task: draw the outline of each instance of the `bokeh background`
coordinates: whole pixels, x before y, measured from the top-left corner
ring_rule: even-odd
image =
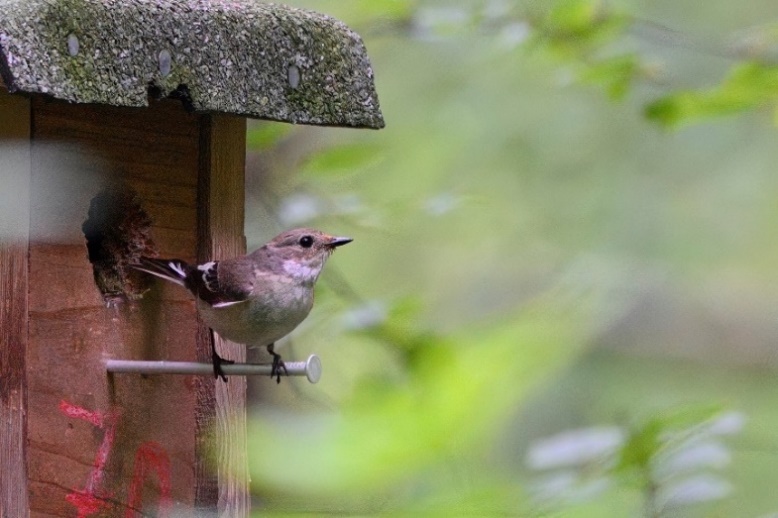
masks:
[[[778,511],[778,355],[778,188],[775,103],[778,93],[778,4],[762,0],[736,6],[729,2],[448,0],[288,1],[335,16],[361,34],[371,56],[386,127],[382,131],[300,127],[253,121],[249,129],[247,231],[250,249],[259,246],[281,229],[305,225],[356,238],[332,257],[320,281],[313,313],[282,349],[286,359],[302,359],[314,352],[322,358],[325,373],[321,383],[254,381],[250,443],[253,491],[257,513],[545,516],[774,516]]]

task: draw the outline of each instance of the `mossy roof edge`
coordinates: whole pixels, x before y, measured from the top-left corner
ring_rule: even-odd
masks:
[[[0,73],[9,90],[46,94],[73,102],[145,107],[150,90],[160,96],[182,95],[196,111],[221,112],[294,123],[379,128],[384,125],[374,84],[373,71],[361,38],[341,22],[321,13],[247,0],[0,0]]]

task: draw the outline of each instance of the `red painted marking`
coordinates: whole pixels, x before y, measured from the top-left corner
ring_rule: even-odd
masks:
[[[91,411],[62,400],[59,406],[61,411],[69,417],[84,420],[105,431],[102,442],[96,454],[92,469],[83,490],[76,490],[65,496],[66,500],[77,508],[79,518],[84,518],[105,511],[114,505],[106,500],[113,495],[100,489],[102,483],[106,465],[116,437],[116,430],[120,415],[116,409],[108,412]],[[156,473],[159,483],[160,493],[158,516],[163,517],[167,516],[172,505],[169,456],[163,447],[157,442],[149,441],[140,445],[136,452],[131,485],[129,491],[129,503],[124,517],[133,518],[142,506],[143,483],[150,469]]]
[[[90,411],[72,404],[62,399],[59,406],[61,411],[66,415],[73,418],[83,419],[100,428],[103,428],[104,414],[99,411]]]
[[[155,471],[159,482],[160,496],[158,516],[162,517],[167,516],[171,503],[170,462],[168,454],[158,442],[149,441],[142,444],[136,452],[132,481],[129,491],[129,497],[128,508],[125,513],[125,518],[131,518],[135,516],[136,511],[142,507],[142,497],[143,483],[150,468]]]
[[[83,518],[97,513],[112,505],[104,500],[112,495],[98,490],[102,482],[108,456],[113,446],[119,414],[116,410],[105,413],[98,411],[91,411],[62,400],[60,404],[60,410],[67,416],[84,420],[106,431],[93,463],[93,467],[88,478],[84,489],[80,491],[77,490],[66,495],[66,500],[77,508],[79,518]]]
[[[79,518],[96,514],[110,507],[110,503],[92,495],[78,491],[74,491],[65,496],[66,500],[77,508]]]

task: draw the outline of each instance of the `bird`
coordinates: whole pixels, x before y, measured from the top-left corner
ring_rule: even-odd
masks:
[[[225,339],[251,347],[265,347],[273,358],[271,376],[280,384],[281,372],[287,373],[280,355],[274,351],[275,342],[293,331],[308,315],[314,304],[314,286],[326,262],[335,249],[353,241],[353,238],[333,236],[312,228],[295,228],[281,233],[258,249],[244,256],[192,265],[182,260],[141,257],[133,268],[185,287],[195,298],[197,310],[206,325]],[[211,339],[214,376],[227,381],[221,367],[222,363],[234,363],[219,356]]]

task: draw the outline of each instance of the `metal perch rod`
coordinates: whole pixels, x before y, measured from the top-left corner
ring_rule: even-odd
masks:
[[[130,373],[154,375],[159,374],[196,375],[213,375],[213,365],[209,363],[166,361],[151,361],[119,360],[111,359],[106,361],[106,370],[111,373]],[[321,377],[322,367],[319,357],[315,354],[309,356],[306,361],[290,362],[284,362],[288,376],[306,376],[310,383],[317,383]],[[222,364],[221,368],[225,375],[247,376],[258,375],[270,375],[272,366],[267,364],[234,363],[236,364]]]

